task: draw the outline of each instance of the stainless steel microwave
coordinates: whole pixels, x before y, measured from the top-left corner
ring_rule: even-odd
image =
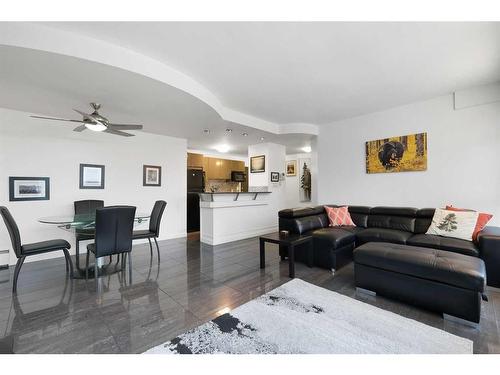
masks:
[[[246,176],[245,172],[237,171],[232,171],[231,174],[231,181],[238,182],[243,182],[246,180]]]

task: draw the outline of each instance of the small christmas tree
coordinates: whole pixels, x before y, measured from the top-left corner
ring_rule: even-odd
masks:
[[[443,230],[447,232],[455,231],[458,227],[457,226],[456,215],[453,213],[449,213],[451,214],[446,215],[444,219],[439,223],[437,227],[441,230]]]

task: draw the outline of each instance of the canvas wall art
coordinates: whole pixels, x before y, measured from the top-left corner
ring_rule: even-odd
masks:
[[[414,134],[370,141],[365,143],[366,165],[366,173],[370,174],[377,173],[407,172],[410,171],[425,171],[427,168],[427,133]]]

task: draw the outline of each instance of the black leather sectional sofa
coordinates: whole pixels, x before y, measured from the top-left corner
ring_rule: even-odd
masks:
[[[329,221],[323,206],[307,208],[289,209],[279,211],[279,228],[294,233],[312,237],[314,261],[316,266],[330,269],[334,272],[354,258],[355,285],[361,291],[380,294],[439,312],[447,319],[458,320],[463,323],[478,325],[481,313],[481,301],[485,296],[485,284],[500,288],[500,227],[487,227],[479,234],[477,242],[425,234],[431,223],[435,209],[426,208],[349,206],[349,211],[355,226],[329,227]],[[307,248],[295,247],[295,257],[297,261],[307,262]],[[285,247],[279,249],[282,259],[287,256]]]
[[[485,262],[488,286],[500,287],[500,227],[487,227],[479,234],[477,242],[425,234],[431,223],[434,212],[434,208],[385,207],[349,206],[349,212],[356,227],[329,227],[329,222],[323,206],[280,210],[279,215],[279,229],[299,234],[309,234],[313,237],[314,265],[335,270],[352,261],[354,248],[369,242],[382,242],[434,249],[482,258]],[[306,249],[298,247],[295,256],[297,261],[306,262]],[[286,256],[285,249],[280,249],[280,255]],[[327,205],[333,207],[340,207],[336,205]]]

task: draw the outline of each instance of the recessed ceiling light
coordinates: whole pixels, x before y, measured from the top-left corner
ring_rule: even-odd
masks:
[[[224,131],[226,131],[226,133],[231,133],[232,131],[232,129],[228,128]]]
[[[243,135],[241,136],[247,137],[248,135],[249,134],[245,132],[241,134]]]
[[[304,146],[303,148],[302,146],[302,151],[306,153],[310,153],[312,151],[311,146]]]
[[[209,129],[205,129],[202,131],[206,134],[210,134],[210,130]]]
[[[263,141],[266,139],[264,137],[260,137],[260,140]]]
[[[223,153],[227,153],[230,149],[230,146],[226,144],[223,144],[215,146],[215,149],[219,152]]]

